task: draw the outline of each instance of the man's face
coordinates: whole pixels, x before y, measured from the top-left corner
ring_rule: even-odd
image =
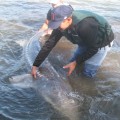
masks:
[[[72,23],[72,18],[68,18],[64,20],[60,25],[60,29],[63,30],[67,29]]]

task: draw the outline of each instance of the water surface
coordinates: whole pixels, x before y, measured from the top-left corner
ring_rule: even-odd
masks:
[[[0,120],[70,120],[65,116],[61,112],[57,110],[41,96],[32,88],[24,88],[15,87],[10,84],[9,79],[11,76],[23,74],[28,72],[27,66],[25,63],[22,52],[24,48],[24,44],[32,37],[42,24],[45,20],[46,14],[50,7],[50,5],[43,1],[21,0],[7,0],[3,1],[1,0],[0,3],[0,56],[0,109]],[[65,65],[72,54],[75,46],[74,46],[63,38],[57,45],[53,50],[48,58],[50,62],[60,76],[67,80],[73,89],[73,92],[78,94],[83,97],[83,101],[80,103],[78,103],[79,112],[79,116],[80,120],[120,120],[120,84],[120,40],[119,42],[120,36],[120,4],[119,0],[103,0],[99,1],[89,0],[78,0],[74,1],[71,1],[71,3],[75,9],[85,9],[99,14],[104,16],[109,22],[111,24],[116,37],[115,38],[114,46],[104,61],[95,79],[87,79],[80,76],[76,76],[74,73],[70,78],[66,78],[66,73],[62,68],[63,65]]]

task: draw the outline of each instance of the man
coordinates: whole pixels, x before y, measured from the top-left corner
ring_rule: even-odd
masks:
[[[48,25],[50,20],[51,20],[51,10],[52,10],[57,7],[61,5],[68,5],[70,4],[66,3],[62,0],[49,0],[48,2],[51,4],[52,8],[48,11],[46,20],[45,21],[41,28],[40,27],[39,31],[44,31],[44,32],[43,36],[49,34],[53,33],[52,32],[52,30],[50,29],[48,29]]]
[[[68,69],[68,77],[73,72],[77,64],[79,65],[80,64],[84,62],[84,66],[83,75],[87,76],[88,77],[93,77],[95,76],[97,71],[101,64],[111,47],[112,42],[114,38],[114,35],[110,26],[106,20],[103,17],[88,11],[80,10],[74,11],[68,6],[62,5],[53,9],[51,12],[51,20],[48,25],[50,29],[51,28],[54,29],[51,35],[44,45],[40,51],[33,64],[32,70],[32,74],[36,79],[36,70],[41,64],[45,59],[56,44],[60,39],[63,35],[64,36],[70,41],[74,44],[76,44],[79,46],[71,59],[69,64],[65,65],[63,68]]]

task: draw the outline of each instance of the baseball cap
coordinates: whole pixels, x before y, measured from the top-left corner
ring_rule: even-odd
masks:
[[[71,16],[73,11],[73,8],[71,6],[67,5],[61,5],[57,7],[52,10],[51,11],[51,19],[48,25],[48,28],[55,29],[57,29],[59,27],[63,20]]]

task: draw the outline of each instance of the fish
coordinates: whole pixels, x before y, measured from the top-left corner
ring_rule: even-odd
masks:
[[[46,59],[41,66],[41,67],[37,72],[37,77],[38,78],[34,79],[31,74],[26,74],[15,76],[14,76],[9,79],[12,85],[16,87],[27,88],[29,88],[30,87],[35,89],[40,96],[44,96],[42,97],[49,103],[57,110],[65,116],[71,120],[79,120],[79,116],[78,107],[80,104],[77,104],[84,100],[82,96],[78,95],[78,94],[73,92],[72,88],[69,83],[70,82],[62,78],[61,77],[50,63],[48,59]],[[40,34],[36,34],[36,35],[32,37],[26,46],[25,50],[24,50],[26,62],[28,65],[30,69],[34,61],[36,57],[36,56],[41,48],[40,43]]]

